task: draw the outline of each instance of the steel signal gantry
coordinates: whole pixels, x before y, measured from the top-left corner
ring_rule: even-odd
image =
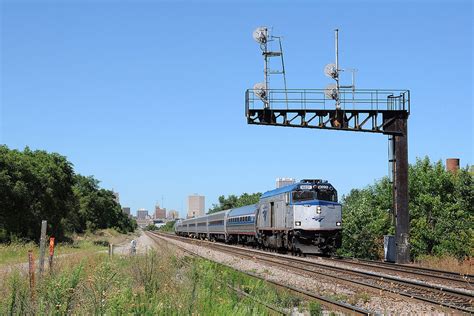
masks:
[[[325,74],[337,81],[337,85],[330,85],[325,89],[279,89],[269,89],[267,80],[262,84],[258,84],[252,89],[247,90],[245,96],[245,112],[248,124],[335,130],[386,134],[391,137],[393,154],[391,158],[393,177],[393,211],[395,215],[396,263],[405,263],[410,262],[409,236],[408,187],[408,156],[407,123],[410,112],[410,90],[355,89],[354,78],[351,86],[341,86],[339,82],[339,73],[344,69],[339,69],[338,54],[338,30],[335,30],[336,38],[336,64],[326,65]],[[261,43],[266,43],[267,32],[259,32],[257,38],[254,31],[254,38]]]

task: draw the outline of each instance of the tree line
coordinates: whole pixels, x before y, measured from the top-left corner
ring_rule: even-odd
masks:
[[[450,255],[460,259],[473,257],[474,233],[474,189],[473,176],[467,168],[461,169],[454,173],[447,172],[441,161],[432,163],[429,158],[417,159],[415,164],[409,166],[409,200],[411,256],[415,258],[424,255]],[[391,212],[392,204],[392,190],[390,180],[386,177],[365,188],[352,190],[347,196],[342,197],[343,211],[343,242],[341,250],[342,254],[351,256],[374,259],[383,257],[383,236],[387,234],[394,234],[394,219]]]
[[[64,240],[74,232],[79,233],[107,228],[114,228],[123,233],[133,231],[136,227],[136,222],[123,213],[112,191],[100,188],[98,180],[91,176],[87,177],[76,173],[73,168],[73,164],[61,155],[40,150],[31,151],[28,147],[22,151],[10,149],[3,144],[0,148],[0,241],[4,242],[16,239],[38,240],[40,232],[41,220],[48,220],[48,234],[54,236],[59,240]]]
[[[219,196],[218,200],[218,204],[214,204],[209,210],[207,214],[209,214],[221,211],[244,206],[258,203],[259,200],[262,193],[254,193],[252,194],[244,193],[239,196],[233,195],[229,195],[227,198],[223,195]]]

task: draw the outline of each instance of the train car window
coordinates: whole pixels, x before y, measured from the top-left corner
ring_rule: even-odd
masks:
[[[293,191],[292,194],[292,199],[294,202],[303,201],[313,200],[316,199],[315,192],[313,191]]]

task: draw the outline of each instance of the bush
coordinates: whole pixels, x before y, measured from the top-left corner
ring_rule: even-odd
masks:
[[[474,233],[474,188],[473,179],[467,168],[458,170],[455,174],[446,171],[441,161],[432,164],[428,158],[417,160],[415,164],[409,166],[409,199],[411,255],[415,258],[423,255],[454,256],[460,260],[473,255]],[[383,234],[394,234],[390,209],[392,208],[392,196],[391,185],[386,177],[366,188],[352,190],[348,195],[343,197],[343,243],[340,253],[344,255],[373,259],[382,258]]]

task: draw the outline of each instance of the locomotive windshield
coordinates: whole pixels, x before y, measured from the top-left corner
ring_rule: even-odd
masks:
[[[314,200],[316,199],[315,192],[313,191],[294,191],[292,196],[292,200],[295,202],[303,201]]]
[[[334,190],[319,190],[315,193],[317,193],[317,199],[320,200],[326,201],[337,202],[337,195]]]
[[[337,191],[331,186],[324,185],[326,186],[316,187],[312,188],[312,190],[298,190],[292,192],[292,198],[293,202],[297,202],[313,200],[320,200],[324,201],[337,202]]]

